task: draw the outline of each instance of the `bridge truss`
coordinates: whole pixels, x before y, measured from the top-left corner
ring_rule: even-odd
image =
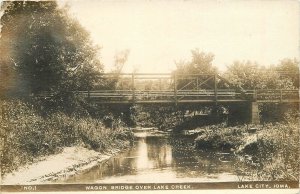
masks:
[[[217,74],[150,74],[146,73],[130,74],[118,74],[109,73],[101,75],[107,82],[111,82],[114,87],[113,89],[104,89],[85,91],[78,91],[79,94],[93,102],[103,104],[115,104],[138,103],[142,104],[161,103],[172,103],[176,104],[183,103],[219,103],[242,102],[250,101],[263,102],[273,102],[277,103],[282,102],[299,102],[299,90],[270,89],[268,90],[246,90],[232,86],[227,80]]]

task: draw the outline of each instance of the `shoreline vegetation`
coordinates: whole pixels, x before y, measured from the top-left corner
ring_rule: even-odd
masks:
[[[4,138],[3,156],[1,159],[1,172],[2,176],[17,170],[21,167],[33,164],[52,155],[61,154],[66,147],[81,147],[86,150],[90,150],[99,154],[99,157],[113,151],[122,150],[129,147],[133,141],[133,133],[116,119],[111,121],[110,126],[113,122],[113,128],[107,127],[101,119],[96,119],[89,116],[79,118],[60,112],[54,113],[45,117],[41,116],[35,109],[33,105],[19,100],[8,100],[4,101],[0,101],[2,117],[0,119],[1,129],[1,133]]]
[[[297,122],[283,122],[281,123],[270,123],[263,125],[254,125],[250,127],[246,125],[243,125],[230,127],[219,125],[214,125],[192,130],[194,133],[198,133],[195,143],[196,148],[208,151],[221,150],[231,152],[239,158],[239,161],[236,166],[236,172],[242,182],[244,179],[262,181],[270,180],[271,181],[290,180],[299,181],[299,131]]]

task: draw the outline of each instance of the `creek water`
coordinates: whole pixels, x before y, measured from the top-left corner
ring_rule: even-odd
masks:
[[[165,134],[161,135],[147,132],[136,133],[136,140],[134,146],[127,150],[111,158],[107,161],[96,166],[82,173],[66,178],[61,182],[70,183],[163,183],[186,182],[216,182],[239,181],[235,168],[236,160],[235,156],[231,153],[213,151],[200,151],[193,148],[194,137],[179,134],[175,135]]]

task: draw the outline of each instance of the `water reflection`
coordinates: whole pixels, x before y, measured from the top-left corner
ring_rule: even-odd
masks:
[[[136,144],[132,148],[89,170],[80,174],[62,180],[62,182],[75,183],[135,183],[140,182],[144,183],[149,182],[160,182],[164,183],[169,182],[179,182],[228,181],[238,181],[233,168],[235,160],[231,154],[225,153],[219,153],[203,152],[195,150],[192,145],[193,139],[177,135],[179,136],[150,136],[138,137]]]
[[[151,136],[153,137],[145,137],[146,143],[147,148],[141,151],[147,153],[147,161],[154,163],[154,167],[157,169],[162,169],[172,165],[172,149],[170,145],[168,143],[167,139],[160,137],[162,138],[155,137]]]

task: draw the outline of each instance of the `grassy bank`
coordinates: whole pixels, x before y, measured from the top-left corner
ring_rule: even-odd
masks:
[[[225,127],[225,126],[221,124],[219,125],[212,125],[200,128],[195,129],[195,130],[199,135],[195,140],[195,142],[196,148],[206,150],[213,150],[215,149],[228,151],[237,149],[243,143],[243,139],[245,135],[247,127],[245,126],[229,127]]]
[[[0,126],[1,132],[1,136],[4,140],[4,144],[2,162],[2,174],[10,172],[26,164],[30,164],[42,156],[48,155],[60,152],[65,147],[77,145],[81,145],[87,148],[101,152],[108,151],[112,149],[121,149],[129,146],[133,134],[121,125],[116,122],[115,127],[113,128],[107,128],[100,119],[96,119],[89,117],[78,118],[74,116],[69,116],[61,112],[53,113],[44,117],[39,114],[31,104],[23,102],[19,100],[12,100],[8,101],[0,101],[1,109]]]
[[[244,126],[226,127],[221,125],[217,125],[204,128],[198,129],[199,135],[195,140],[195,144],[198,149],[215,150],[224,150],[231,151],[237,155],[240,160],[235,167],[237,168],[237,172],[246,179],[257,180],[298,180],[299,174],[299,136],[298,123],[294,122],[288,122],[284,123],[280,123],[252,126],[251,128],[245,125]]]

